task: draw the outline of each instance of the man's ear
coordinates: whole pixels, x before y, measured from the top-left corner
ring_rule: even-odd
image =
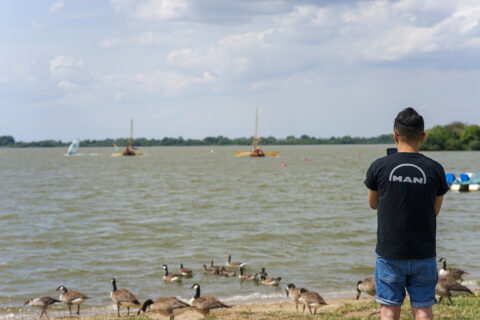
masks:
[[[399,142],[399,138],[396,132],[395,131],[393,132],[394,138],[394,139],[397,145]]]
[[[420,138],[420,142],[423,142],[424,141],[426,137],[426,133],[424,132],[423,132]]]

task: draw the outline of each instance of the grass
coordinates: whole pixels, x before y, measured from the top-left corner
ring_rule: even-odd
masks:
[[[317,315],[309,315],[308,311],[303,312],[279,311],[265,311],[239,310],[229,309],[211,313],[204,318],[206,320],[315,320],[333,320],[337,319],[356,320],[372,320],[380,318],[379,311],[379,305],[372,300],[368,300],[342,304],[334,309],[326,310],[321,308],[317,310]],[[454,305],[449,305],[448,301],[444,299],[441,304],[436,304],[433,308],[435,320],[476,320],[480,319],[480,297],[469,295],[463,295],[452,298]],[[401,320],[413,320],[408,298],[402,307],[401,316]],[[129,317],[122,316],[121,320],[148,320],[152,319],[148,315],[144,315],[137,317],[132,315]],[[105,317],[100,316],[93,319],[97,320],[117,319],[117,316]],[[160,319],[168,319],[164,317]]]
[[[257,312],[245,311],[237,312],[223,316],[222,314],[210,314],[204,319],[209,320],[220,320],[224,319],[233,320],[330,320],[338,319],[357,320],[379,319],[379,305],[372,301],[371,302],[347,303],[330,312],[326,312],[319,308],[316,316],[312,316],[306,313],[300,313],[283,311],[263,312]],[[480,319],[480,297],[463,295],[453,298],[454,305],[449,305],[446,299],[433,307],[435,319],[446,320],[476,320]],[[401,320],[414,320],[408,300],[402,307],[401,316]]]

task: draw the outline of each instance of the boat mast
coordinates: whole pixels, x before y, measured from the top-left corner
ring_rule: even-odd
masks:
[[[255,131],[253,141],[253,149],[257,149],[258,145],[258,104],[256,107],[256,112],[255,127]]]
[[[130,133],[129,146],[132,147],[133,147],[133,118],[132,116],[131,121]]]

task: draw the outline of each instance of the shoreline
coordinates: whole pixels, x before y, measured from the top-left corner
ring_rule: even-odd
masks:
[[[287,318],[290,313],[293,318],[297,313],[293,301],[286,297],[283,301],[277,301],[236,304],[227,309],[214,309],[210,313],[214,319],[222,319],[226,320],[239,319],[269,319],[268,315],[273,315],[273,313],[284,313]],[[52,320],[68,319],[89,320],[114,319],[119,319],[113,305],[111,313],[89,314],[77,316],[76,314],[70,317],[66,305],[57,304],[55,308],[49,309],[49,318]],[[373,297],[365,296],[362,295],[358,301],[355,297],[349,298],[336,298],[326,299],[327,305],[323,306],[317,310],[317,316],[331,312],[348,304],[356,305],[373,302]],[[192,320],[203,319],[204,315],[192,308],[185,308],[187,309],[175,312],[175,319],[182,320]],[[139,318],[168,319],[167,316],[157,313],[148,312],[144,315],[143,312]],[[29,317],[38,318],[40,311],[30,307]],[[307,307],[302,314],[303,304],[299,303],[299,310],[298,315],[309,315]],[[130,318],[136,318],[137,308],[130,308]],[[121,318],[128,318],[126,308],[121,308]],[[365,316],[376,311],[368,307],[365,311]],[[22,319],[26,319],[25,315],[18,315]],[[13,316],[4,319],[17,319]],[[72,311],[76,310],[76,306],[72,306]]]

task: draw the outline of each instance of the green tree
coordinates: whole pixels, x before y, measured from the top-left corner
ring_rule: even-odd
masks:
[[[424,150],[445,150],[445,144],[447,140],[451,137],[447,130],[443,127],[438,125],[426,131],[426,137],[424,141],[420,147]]]
[[[460,139],[460,140],[463,144],[467,145],[471,142],[475,140],[480,140],[480,126],[476,125],[470,125],[470,126],[463,128],[465,129],[461,132]]]

